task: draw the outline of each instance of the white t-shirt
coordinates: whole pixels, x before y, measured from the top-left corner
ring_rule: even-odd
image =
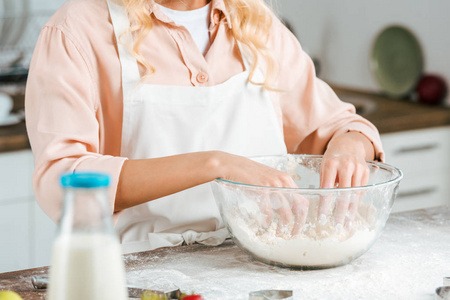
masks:
[[[210,38],[209,34],[210,12],[210,3],[205,6],[201,8],[187,11],[183,11],[173,10],[160,5],[158,5],[161,11],[165,14],[178,25],[184,26],[188,30],[200,51],[204,55],[208,47]]]

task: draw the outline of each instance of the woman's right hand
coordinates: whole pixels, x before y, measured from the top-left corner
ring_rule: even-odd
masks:
[[[114,211],[118,211],[179,192],[183,190],[221,178],[232,181],[251,185],[290,188],[297,188],[295,182],[288,174],[269,167],[247,158],[220,151],[203,151],[157,158],[134,160],[127,160],[122,167],[116,197]],[[267,226],[277,221],[278,231],[283,233],[289,224],[294,224],[292,233],[296,234],[303,225],[308,211],[308,200],[303,197],[289,197],[289,201],[278,192],[271,191],[260,197],[260,209],[267,218],[265,222]],[[272,211],[276,211],[280,217],[278,221],[273,218]]]
[[[217,164],[218,172],[218,177],[231,181],[247,184],[261,186],[292,188],[298,188],[298,187],[290,175],[252,160],[248,158],[219,151],[215,152],[215,158],[217,161],[211,163]]]
[[[247,196],[257,199],[260,210],[265,217],[262,222],[261,226],[266,228],[270,226],[273,221],[277,222],[277,236],[295,236],[299,234],[306,221],[309,205],[309,200],[299,194],[291,193],[288,198],[281,192],[276,190],[262,191],[261,192],[253,190]],[[299,188],[290,175],[247,158],[222,152],[217,152],[218,159],[223,167],[221,178],[232,181],[242,183],[260,186],[291,188]],[[275,220],[273,216],[273,211],[277,212],[279,219]]]

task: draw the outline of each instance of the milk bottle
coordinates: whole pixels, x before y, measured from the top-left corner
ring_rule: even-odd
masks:
[[[112,220],[107,198],[107,191],[110,179],[108,175],[98,173],[84,172],[82,173],[66,174],[61,177],[61,184],[65,191],[62,215],[58,229],[58,233],[53,245],[48,294],[48,299],[53,300],[123,300],[128,299],[126,285],[124,264],[122,258],[120,245],[113,228]]]

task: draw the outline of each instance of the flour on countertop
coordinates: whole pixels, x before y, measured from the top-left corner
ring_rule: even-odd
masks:
[[[220,246],[210,247],[196,245],[179,247],[149,252],[133,263],[127,274],[129,284],[149,289],[156,283],[168,282],[169,286],[175,285],[184,292],[192,291],[200,294],[207,300],[249,300],[249,292],[267,289],[285,289],[294,291],[294,299],[318,299],[337,300],[360,299],[382,300],[389,299],[432,300],[435,289],[442,284],[442,278],[449,275],[450,258],[448,254],[450,235],[450,208],[395,214],[391,215],[388,222],[379,239],[366,254],[346,265],[337,268],[309,271],[301,271],[267,265],[252,259],[237,247],[228,242]]]

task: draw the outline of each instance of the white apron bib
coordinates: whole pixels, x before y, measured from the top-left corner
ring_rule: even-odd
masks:
[[[140,79],[137,61],[123,44],[118,43],[119,55],[122,67],[123,101],[123,121],[121,155],[130,159],[154,158],[198,151],[219,150],[248,157],[262,155],[278,155],[287,153],[281,128],[277,121],[273,105],[266,90],[248,82],[248,65],[244,57],[246,71],[234,76],[224,83],[211,87],[170,86],[137,84]],[[228,232],[223,223],[208,183],[187,190],[124,210],[116,225],[125,253],[149,250],[161,247],[191,244],[196,242],[211,245],[218,245],[228,237]],[[116,38],[128,28],[129,22],[125,8],[120,5],[108,2]],[[260,71],[255,77],[257,81],[263,79]],[[131,35],[126,36],[130,42]]]

